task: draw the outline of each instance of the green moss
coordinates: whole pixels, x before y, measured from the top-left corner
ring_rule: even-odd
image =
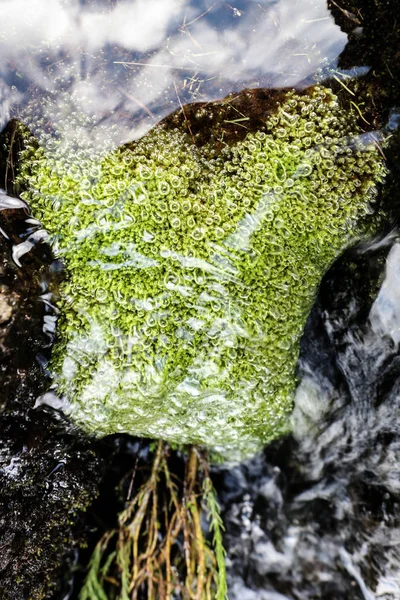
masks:
[[[86,429],[101,435],[121,431],[183,443],[201,444],[228,455],[250,452],[286,428],[295,385],[294,373],[302,330],[322,275],[342,250],[371,227],[371,215],[377,185],[386,172],[375,144],[359,135],[354,114],[342,112],[337,100],[327,88],[313,87],[306,93],[287,92],[274,115],[268,117],[265,131],[249,132],[244,140],[216,151],[211,141],[198,148],[183,131],[159,126],[138,142],[102,157],[75,151],[52,139],[40,149],[27,149],[21,177],[28,189],[23,196],[49,232],[53,248],[65,262],[69,276],[62,289],[61,315],[52,366],[59,389],[65,393],[73,418]]]

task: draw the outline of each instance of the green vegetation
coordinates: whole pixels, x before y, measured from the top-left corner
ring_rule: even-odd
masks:
[[[184,482],[179,482],[168,466],[169,450],[168,445],[159,441],[150,476],[120,515],[118,529],[106,533],[99,541],[93,553],[85,583],[81,591],[80,600],[123,600],[145,597],[149,600],[170,600],[178,597],[184,600],[225,600],[227,596],[225,565],[225,553],[222,542],[223,525],[205,458],[193,447],[188,452]],[[213,539],[211,543],[204,535],[202,525],[202,515],[208,515]]]
[[[229,146],[208,141],[199,147],[180,129],[160,125],[139,141],[101,158],[52,138],[39,147],[27,144],[20,179],[26,190],[23,196],[49,233],[52,245],[67,267],[68,277],[63,285],[58,337],[51,366],[58,386],[68,400],[72,418],[87,430],[102,435],[121,431],[177,443],[203,445],[228,457],[248,454],[283,431],[291,410],[300,337],[322,275],[344,248],[374,227],[373,210],[377,184],[385,175],[384,163],[372,136],[360,136],[355,114],[343,112],[336,97],[326,88],[316,86],[301,93],[290,91],[282,95],[279,107],[268,116],[264,130],[249,132],[243,140]]]

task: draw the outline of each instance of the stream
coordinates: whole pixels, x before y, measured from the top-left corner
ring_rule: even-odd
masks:
[[[211,472],[223,518],[229,600],[400,600],[400,236],[399,231],[400,127],[400,8],[396,0],[233,0],[28,0],[3,0],[0,4],[0,554],[0,600],[78,600],[90,554],[103,533],[116,526],[117,517],[130,493],[136,470],[151,464],[151,441],[119,432],[99,440],[90,437],[68,418],[67,404],[54,386],[49,388],[51,350],[57,335],[59,287],[65,276],[65,264],[46,244],[47,235],[20,196],[16,176],[22,146],[14,123],[22,123],[52,152],[60,141],[73,145],[78,138],[84,162],[86,148],[100,162],[109,152],[142,137],[180,110],[193,138],[189,105],[200,102],[203,107],[249,88],[255,120],[264,90],[303,90],[327,82],[338,96],[348,98],[366,138],[373,135],[388,172],[379,190],[378,207],[382,215],[377,231],[346,248],[323,276],[301,339],[294,402],[289,428],[252,457],[212,465]],[[177,450],[172,457],[177,473],[183,472],[183,455]],[[247,125],[246,116],[233,124],[237,130]]]

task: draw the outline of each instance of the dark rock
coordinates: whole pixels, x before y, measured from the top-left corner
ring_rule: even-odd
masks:
[[[0,587],[2,600],[16,600],[52,598],[67,592],[78,549],[84,542],[87,531],[84,525],[83,514],[96,495],[98,482],[101,475],[100,462],[89,441],[72,430],[68,431],[68,425],[52,412],[41,409],[33,409],[23,414],[18,411],[7,411],[0,419],[0,535],[2,551],[0,561]]]
[[[55,320],[54,294],[59,276],[59,268],[46,244],[39,242],[19,259],[20,267],[13,259],[13,248],[29,236],[36,225],[25,221],[29,216],[24,208],[4,209],[0,211],[0,356],[0,590],[0,600],[22,600],[60,597],[67,593],[79,546],[84,543],[88,532],[84,524],[84,512],[95,496],[102,471],[102,461],[92,441],[74,428],[54,410],[42,407],[34,408],[37,398],[46,391],[49,383],[40,364],[45,365],[54,334],[49,325]],[[12,200],[2,192],[1,198],[3,205],[12,204]]]

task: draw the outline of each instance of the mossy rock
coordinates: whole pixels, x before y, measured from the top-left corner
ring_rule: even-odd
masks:
[[[28,135],[18,182],[27,190],[22,195],[48,232],[53,251],[64,261],[69,276],[62,286],[58,335],[51,365],[58,391],[66,396],[66,411],[84,428],[99,435],[121,432],[164,439],[179,444],[201,444],[229,457],[248,454],[287,429],[295,385],[295,370],[301,334],[320,281],[329,266],[347,246],[378,228],[378,221],[373,215],[378,183],[385,177],[385,167],[375,139],[360,132],[354,113],[342,110],[339,101],[327,87],[315,86],[302,92],[286,91],[273,95],[254,126],[247,128],[246,115],[228,120],[230,136],[214,120],[208,136],[197,136],[184,118],[166,120],[142,139],[102,156],[49,136],[30,144]],[[244,129],[237,138],[231,132]]]

